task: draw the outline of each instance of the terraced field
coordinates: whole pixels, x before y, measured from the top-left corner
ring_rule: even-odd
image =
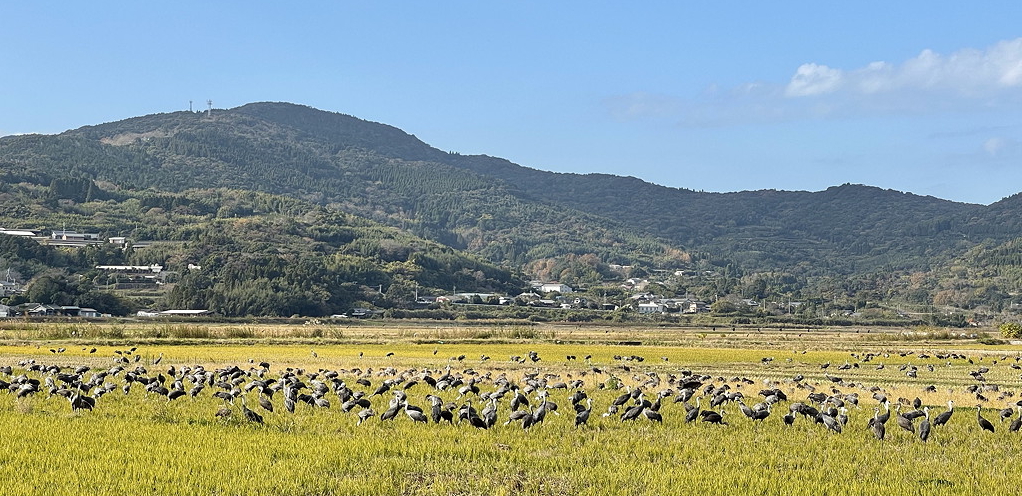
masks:
[[[1020,399],[1019,347],[988,346],[942,332],[929,335],[867,330],[591,328],[574,326],[457,328],[426,325],[385,327],[141,325],[14,324],[0,329],[0,378],[7,393],[0,392],[0,484],[3,494],[289,494],[728,494],[1008,494],[1017,482],[1014,467],[1022,451],[1021,435],[1008,429],[1019,413],[1000,420]],[[897,425],[897,413],[915,412],[915,399],[934,421],[952,399],[956,409],[947,425],[933,425],[926,442],[917,433],[925,417],[913,419],[911,433]],[[871,417],[887,412],[879,397],[889,400],[892,412],[883,441],[866,425]],[[699,410],[720,413],[725,424],[712,423],[713,415],[685,420],[698,401]],[[975,407],[994,427],[993,433],[981,429]],[[583,423],[575,410],[591,412]]]

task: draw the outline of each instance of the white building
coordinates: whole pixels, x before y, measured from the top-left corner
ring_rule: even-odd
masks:
[[[20,292],[21,288],[18,284],[12,281],[0,281],[0,297],[16,294],[16,293]]]
[[[88,318],[98,318],[102,316],[101,313],[94,309],[90,308],[80,308],[78,315],[79,317]]]
[[[75,231],[64,230],[52,231],[49,238],[45,240],[47,245],[55,246],[78,247],[100,244],[103,243],[98,234],[90,233],[79,233]]]
[[[158,274],[163,271],[164,267],[160,265],[153,264],[146,266],[111,265],[98,265],[94,267],[99,270],[114,272],[143,273],[151,273]]]
[[[0,229],[0,234],[4,234],[14,236],[27,237],[29,238],[39,236],[35,231],[25,230],[20,230]]]
[[[557,292],[562,294],[571,293],[573,292],[573,289],[568,285],[555,282],[551,282],[547,283],[543,283],[533,288],[543,293]]]
[[[640,303],[637,308],[638,314],[643,314],[664,313],[665,306],[659,303]]]
[[[201,316],[209,314],[210,310],[197,310],[175,309],[157,312],[155,311],[138,311],[136,315],[139,317],[165,317],[180,316],[184,317],[195,316]]]
[[[67,230],[60,230],[56,231],[53,231],[50,240],[73,241],[78,242],[99,241],[100,239],[98,234],[90,233],[79,233],[75,231]]]

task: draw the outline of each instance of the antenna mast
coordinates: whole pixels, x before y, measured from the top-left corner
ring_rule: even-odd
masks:
[[[208,99],[207,102],[206,102],[208,106],[207,117],[211,117],[211,113],[213,102],[211,99]]]

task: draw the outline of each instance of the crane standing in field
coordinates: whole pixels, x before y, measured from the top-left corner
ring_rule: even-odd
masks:
[[[874,416],[869,423],[869,427],[871,430],[875,438],[880,441],[884,440],[886,432],[885,422],[880,420],[879,407],[876,406]]]
[[[264,423],[264,419],[261,415],[247,407],[246,398],[243,394],[241,397],[242,401],[242,406],[241,404],[242,411],[246,419],[250,422],[262,424]]]
[[[952,400],[948,400],[948,409],[935,417],[932,423],[933,427],[941,426],[947,423],[950,419],[953,413],[954,404]]]
[[[1022,426],[1022,404],[1015,407],[1017,408],[1019,414],[1012,422],[1009,426],[1008,429],[1009,432],[1018,432]]]
[[[919,437],[923,442],[927,441],[930,434],[931,426],[929,418],[929,411],[928,407],[924,407],[924,418],[919,425],[919,429],[918,433]]]
[[[592,410],[592,402],[591,398],[586,397],[586,406],[582,407],[580,404],[576,404],[577,412],[574,423],[575,427],[587,424]]]
[[[398,369],[386,363],[382,366],[363,365],[346,369],[306,369],[276,365],[271,375],[269,362],[248,361],[247,369],[234,364],[213,370],[176,363],[164,369],[154,370],[163,358],[163,352],[150,364],[125,365],[123,358],[134,351],[116,353],[113,368],[102,370],[91,356],[87,366],[22,362],[17,373],[9,367],[0,367],[0,390],[9,392],[14,401],[45,401],[54,396],[66,397],[75,413],[92,411],[105,393],[122,386],[128,398],[120,401],[171,401],[188,393],[194,402],[217,400],[218,417],[229,417],[236,399],[241,398],[240,413],[247,422],[264,423],[264,417],[247,407],[247,395],[255,388],[260,407],[274,414],[270,422],[302,409],[301,403],[329,408],[328,396],[336,395],[341,406],[339,415],[349,415],[359,425],[377,417],[389,423],[408,422],[426,430],[446,420],[454,428],[496,429],[521,420],[524,431],[546,422],[560,429],[568,420],[556,420],[557,406],[551,399],[551,391],[566,390],[574,412],[574,427],[590,426],[594,401],[609,406],[607,415],[634,422],[615,422],[613,429],[629,429],[635,422],[662,422],[667,429],[702,418],[702,422],[728,426],[727,415],[740,412],[732,423],[759,422],[767,429],[792,426],[797,414],[816,421],[818,432],[839,435],[849,430],[848,415],[855,417],[860,403],[857,388],[877,402],[866,428],[880,442],[886,438],[886,422],[892,415],[888,391],[878,385],[870,387],[841,379],[798,376],[788,381],[766,380],[769,388],[759,392],[766,399],[750,408],[742,388],[757,381],[744,377],[714,377],[683,369],[665,372],[660,366],[643,368],[641,356],[614,358],[630,364],[597,368],[588,356],[582,369],[559,370],[563,365],[544,367],[536,352],[513,361],[510,370],[501,365],[489,370],[453,367],[464,360],[449,361],[445,369],[417,368]],[[946,425],[954,413],[954,402],[949,400],[947,410],[934,417],[918,396],[913,400],[898,398],[895,415],[898,425],[927,443],[934,427]],[[995,426],[982,417],[983,404],[977,405],[977,422],[981,429],[993,432]],[[789,412],[778,420],[770,420],[772,407],[784,408],[786,402]],[[408,402],[424,398],[430,406],[429,414]],[[1022,415],[1018,415],[1007,429],[1013,433],[1022,427]],[[806,390],[805,400],[788,402],[798,389]],[[273,403],[274,392],[283,392],[283,410]],[[701,411],[701,398],[705,397],[715,410]],[[129,395],[133,384],[145,391],[144,395]],[[597,430],[609,427],[605,420],[597,416]],[[924,364],[918,364],[920,376],[931,370]],[[923,388],[924,393],[937,393],[934,385]],[[859,369],[858,362],[837,369]],[[480,359],[480,363],[498,363],[497,359]],[[655,403],[645,399],[656,391]],[[993,378],[998,369],[984,371]],[[393,394],[388,408],[383,400]],[[455,421],[455,410],[465,422]],[[999,399],[1013,396],[1005,390]],[[676,401],[661,401],[672,394]],[[1000,411],[1002,422],[1010,416]],[[53,354],[66,361],[70,356]],[[498,416],[507,420],[498,426]],[[384,412],[377,416],[374,405]],[[322,349],[321,357],[332,354]],[[472,402],[482,407],[477,413]],[[912,422],[922,416],[916,427]]]
[[[988,431],[992,433],[995,432],[994,426],[986,418],[982,417],[981,412],[982,406],[977,404],[977,421],[980,428],[984,430]]]

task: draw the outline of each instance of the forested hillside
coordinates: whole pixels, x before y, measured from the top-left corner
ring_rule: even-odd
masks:
[[[414,295],[444,294],[455,286],[465,291],[517,293],[525,283],[512,272],[456,250],[353,215],[295,199],[249,191],[220,189],[188,190],[178,193],[121,190],[105,192],[90,182],[77,191],[59,180],[47,187],[25,183],[0,185],[0,226],[25,229],[70,228],[107,237],[122,236],[145,248],[122,249],[110,243],[78,248],[54,248],[18,236],[0,235],[0,267],[13,273],[15,279],[30,282],[27,293],[8,303],[29,302],[93,307],[105,313],[123,314],[138,307],[209,309],[224,316],[322,316],[347,312],[357,305],[385,308],[408,305]],[[104,289],[112,285],[111,277],[95,269],[99,265],[152,265],[164,266],[168,291],[157,298],[120,299]]]
[[[520,267],[551,258],[562,264],[580,255],[593,254],[604,264],[675,265],[689,262],[689,254],[661,239],[631,228],[628,223],[577,210],[569,206],[522,196],[510,185],[436,161],[419,161],[447,156],[394,129],[350,117],[287,104],[254,104],[233,110],[206,114],[185,112],[148,116],[76,130],[54,136],[24,136],[0,140],[0,167],[7,182],[27,181],[44,184],[61,177],[84,177],[126,188],[177,191],[193,188],[223,187],[287,195],[373,219],[455,248],[469,250],[499,264]],[[570,265],[580,282],[595,282],[608,275],[593,272],[591,266]],[[258,116],[265,114],[278,120],[268,121]],[[396,158],[403,153],[414,159]]]
[[[711,297],[734,293],[827,299],[892,300],[914,305],[1007,303],[1019,289],[1008,254],[1022,233],[1022,200],[1017,195],[989,206],[965,204],[850,183],[818,192],[758,191],[711,193],[659,186],[628,177],[550,173],[527,168],[498,158],[440,151],[395,127],[289,103],[255,103],[233,109],[148,115],[59,133],[0,138],[0,182],[16,195],[34,195],[32,202],[7,201],[8,222],[53,227],[66,220],[112,230],[133,222],[132,235],[154,239],[207,240],[225,252],[272,252],[270,241],[251,247],[256,232],[283,230],[313,243],[331,256],[359,245],[342,236],[333,241],[316,237],[330,225],[370,221],[395,228],[386,235],[403,247],[416,237],[435,242],[430,249],[464,250],[510,272],[483,276],[477,287],[513,285],[509,273],[591,287],[636,274],[697,273],[706,280],[680,282],[674,291],[697,290]],[[274,286],[276,280],[319,279],[311,267],[274,268],[274,262],[256,257],[235,284],[185,276],[172,302],[197,304],[212,291],[261,303],[245,306],[246,312],[265,303],[265,296],[281,290],[300,293],[318,312],[357,297],[322,282],[306,286]],[[461,271],[471,256],[454,267],[437,266],[420,285],[438,288],[462,283],[446,270]],[[965,264],[998,265],[997,277],[969,282],[981,288],[962,298],[961,277],[986,277],[987,272],[953,270]],[[300,217],[271,208],[239,206],[233,197],[248,197],[302,205]],[[397,258],[364,253],[384,264],[408,262],[404,250]],[[368,272],[356,278],[366,287],[383,285]],[[317,212],[313,220],[297,222],[311,211]],[[239,224],[233,220],[253,217],[257,222]],[[137,208],[133,215],[116,213],[125,208]],[[329,270],[347,270],[324,261]]]

